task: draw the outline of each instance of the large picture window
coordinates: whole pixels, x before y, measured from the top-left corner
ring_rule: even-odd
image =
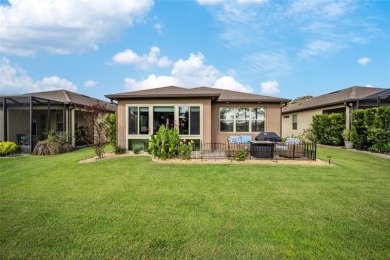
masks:
[[[264,131],[265,127],[265,108],[229,108],[223,107],[225,108],[220,108],[220,132],[259,132]]]
[[[146,105],[134,106],[130,105],[127,107],[128,119],[128,135],[145,135],[154,134],[157,132],[161,125],[165,125],[171,128],[177,127],[180,135],[187,135],[196,136],[201,135],[201,107],[189,105],[182,106],[178,105],[172,106],[160,106]]]

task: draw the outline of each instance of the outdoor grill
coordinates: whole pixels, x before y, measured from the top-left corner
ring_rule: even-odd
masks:
[[[255,138],[256,141],[264,141],[277,142],[281,142],[282,140],[276,133],[272,132],[260,132]]]

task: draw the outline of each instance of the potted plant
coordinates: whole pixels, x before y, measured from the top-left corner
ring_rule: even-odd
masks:
[[[353,147],[353,143],[351,139],[351,131],[346,129],[344,129],[342,135],[342,136],[344,140],[345,148],[348,149],[352,149]]]

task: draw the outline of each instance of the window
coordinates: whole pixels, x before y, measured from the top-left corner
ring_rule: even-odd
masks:
[[[199,135],[200,133],[200,107],[198,106],[188,106],[184,107],[179,107],[179,134],[182,135]]]
[[[233,132],[234,130],[234,126],[233,128],[234,122],[234,108],[220,108],[220,131],[223,132]]]
[[[265,108],[220,108],[220,132],[257,132],[264,131],[265,121]]]
[[[261,132],[265,130],[265,123],[264,125],[265,119],[265,109],[263,108],[252,108],[251,111],[251,131],[254,132]]]
[[[61,132],[64,131],[63,116],[63,111],[57,111],[56,116],[56,127],[57,125],[56,130],[57,132]]]
[[[128,128],[128,134],[132,135],[145,134],[149,134],[149,108],[147,107],[129,107],[128,110],[128,121],[129,119]]]
[[[176,105],[167,106],[161,105],[152,106],[154,105],[128,105],[127,108],[128,135],[146,135],[155,134],[162,124],[170,128],[177,127],[180,135],[196,136],[201,134],[201,106],[183,105],[184,106]],[[138,139],[142,137],[131,136],[134,139]]]
[[[168,128],[173,128],[174,126],[175,121],[174,116],[174,106],[154,106],[153,109],[153,133],[156,133],[162,124],[163,125],[170,127]]]
[[[293,130],[297,130],[297,123],[298,125],[297,118],[297,114],[296,114],[292,116],[292,128]]]

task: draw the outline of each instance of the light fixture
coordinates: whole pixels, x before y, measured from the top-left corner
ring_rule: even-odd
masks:
[[[331,164],[331,156],[329,154],[327,157],[329,165]]]

